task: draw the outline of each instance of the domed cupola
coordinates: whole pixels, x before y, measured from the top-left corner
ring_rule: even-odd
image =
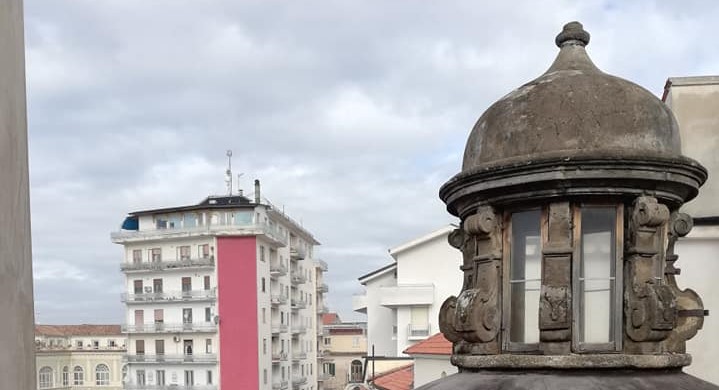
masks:
[[[706,314],[701,298],[692,290],[678,288],[674,242],[692,229],[692,219],[677,209],[696,195],[708,172],[695,161],[681,155],[679,131],[672,113],[659,99],[638,85],[600,71],[584,51],[590,37],[579,22],[571,22],[555,39],[561,51],[546,73],[502,98],[482,115],[468,138],[462,171],[446,183],[439,192],[449,211],[461,219],[460,227],[449,236],[450,244],[462,252],[462,291],[444,301],[439,315],[440,329],[453,344],[452,362],[461,372],[423,387],[427,390],[541,389],[718,389],[680,371],[692,361],[684,346],[701,328]]]

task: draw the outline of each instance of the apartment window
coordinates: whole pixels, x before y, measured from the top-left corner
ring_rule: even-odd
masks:
[[[331,343],[331,338],[329,337],[325,337],[324,340],[324,345],[329,346]]]
[[[208,385],[212,385],[213,383],[213,372],[211,370],[207,370],[207,383]]]
[[[194,371],[190,370],[185,370],[184,372],[185,386],[193,386],[194,384]]]
[[[265,254],[265,247],[261,245],[260,246],[260,259],[263,263],[264,262],[266,261]]]
[[[137,370],[136,373],[136,379],[137,385],[142,386],[146,385],[146,375],[145,370]]]
[[[420,338],[429,336],[429,315],[428,308],[423,306],[413,306],[410,310],[410,322],[408,332],[408,337],[416,337]]]
[[[210,248],[209,244],[198,245],[198,257],[203,258],[208,258],[210,255]]]
[[[205,322],[211,322],[212,320],[212,316],[211,309],[212,308],[209,307],[205,308]]]
[[[83,342],[81,340],[77,340],[79,341],[76,341],[76,347],[80,349],[84,348],[83,347]]]
[[[159,340],[155,340],[155,354],[158,355],[164,355],[165,353],[165,347],[164,340],[162,339],[157,339]]]
[[[141,280],[134,280],[133,283],[133,288],[134,294],[142,294],[143,292],[143,281]]]
[[[134,315],[135,313],[135,325],[139,327],[140,326],[144,324],[144,310],[135,310]]]
[[[166,229],[168,225],[168,221],[165,219],[157,219],[156,222],[156,228],[159,229]]]
[[[285,367],[283,366],[282,368],[281,377],[284,382],[285,379]]]
[[[210,284],[210,276],[204,276],[203,281],[204,286],[204,290],[209,290],[211,289]]]
[[[106,386],[110,385],[110,371],[108,366],[104,364],[98,364],[95,369],[95,381],[97,386]]]
[[[135,349],[136,355],[144,355],[145,353],[145,345],[144,340],[135,340]]]
[[[110,348],[114,348],[118,345],[116,345],[116,341],[114,340],[108,340],[108,344]]]
[[[161,248],[153,248],[151,249],[150,250],[150,257],[152,262],[160,262],[161,260]]]
[[[267,353],[267,339],[265,338],[263,338],[263,354],[266,355]]]
[[[582,351],[616,350],[620,348],[618,331],[621,327],[621,316],[615,315],[622,304],[617,278],[617,271],[621,266],[621,240],[617,238],[617,232],[621,230],[622,209],[615,206],[581,205],[574,209],[574,225],[579,227],[579,242],[577,246],[579,254],[575,260],[574,291],[573,296],[577,297],[575,304],[575,309],[579,317],[573,332],[575,349]]]
[[[164,323],[164,309],[154,309],[154,323],[156,324],[160,324]]]
[[[187,356],[191,356],[193,353],[193,340],[189,339],[183,341],[183,350],[185,355]]]
[[[335,364],[333,363],[324,363],[323,365],[323,369],[324,373],[328,375],[333,376],[335,375]],[[354,364],[354,360],[352,363]]]
[[[158,386],[162,386],[166,385],[166,381],[165,370],[156,370],[155,375],[156,379],[156,383]]]
[[[69,379],[69,370],[68,366],[64,366],[62,370],[62,386],[64,387],[68,387],[70,382]]]
[[[190,258],[190,246],[180,246],[178,247],[177,248],[177,256],[179,260],[189,260]]]
[[[183,324],[190,324],[193,322],[192,315],[192,309],[190,308],[183,308]]]
[[[136,249],[132,251],[132,253],[133,263],[137,264],[142,262],[142,250],[140,249]]]
[[[362,367],[362,362],[358,360],[353,360],[351,363],[350,377],[350,381],[353,382],[361,382],[363,379],[362,371],[363,365]],[[331,376],[334,376],[334,366],[333,364]]]
[[[263,372],[263,380],[264,384],[267,384],[268,379],[267,370],[268,369],[264,369]]]
[[[84,372],[83,368],[79,366],[75,366],[73,370],[73,385],[76,386],[83,386],[84,384]]]
[[[39,369],[39,388],[43,389],[45,388],[49,388],[53,387],[53,373],[52,368],[46,366]]]
[[[98,350],[100,345],[99,341],[97,340],[92,340],[92,345],[93,349]]]
[[[162,293],[163,291],[163,280],[161,279],[153,279],[153,292],[156,293]]]
[[[191,277],[182,277],[181,281],[182,291],[183,292],[190,292],[192,289],[192,281]]]
[[[535,349],[539,340],[539,328],[538,324],[541,277],[541,255],[542,251],[541,232],[541,224],[542,214],[541,210],[530,210],[512,213],[510,219],[511,228],[509,270],[509,320],[508,349],[517,350]]]
[[[206,343],[205,344],[206,348],[206,352],[207,354],[211,354],[212,352],[212,339],[206,339]]]
[[[266,308],[263,308],[261,309],[262,313],[262,320],[263,324],[266,323]]]
[[[261,290],[263,293],[266,292],[266,281],[264,277],[262,277],[261,280]]]

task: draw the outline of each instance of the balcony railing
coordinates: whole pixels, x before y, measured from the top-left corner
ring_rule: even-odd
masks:
[[[427,338],[430,334],[431,327],[430,324],[424,324],[420,325],[412,324],[408,324],[407,329],[407,340],[416,340],[423,339]]]
[[[326,283],[322,283],[322,284],[317,285],[317,291],[321,293],[327,293],[329,290],[329,288],[327,284]]]
[[[287,332],[288,330],[288,325],[284,324],[273,324],[272,323],[271,328],[272,333],[276,333]]]
[[[422,284],[408,285],[403,285],[380,287],[380,304],[387,307],[425,305],[431,305],[434,301],[434,284]]]
[[[291,275],[291,280],[292,284],[302,284],[306,282],[307,280],[307,278],[302,274],[298,272],[292,272]]]
[[[124,383],[123,390],[216,390],[218,389],[217,385],[190,385],[186,386],[182,385],[142,385]]]
[[[273,240],[278,244],[282,246],[287,246],[287,237],[279,232],[276,228],[270,227],[269,224],[260,223],[258,224],[234,225],[209,225],[190,227],[179,227],[162,229],[142,230],[137,231],[131,230],[125,230],[111,233],[111,240],[115,243],[121,243],[129,241],[146,241],[163,239],[168,238],[181,238],[202,235],[212,234],[235,235],[263,235]]]
[[[271,296],[271,304],[274,305],[286,304],[288,300],[287,296],[286,296],[282,294],[274,294],[272,295]]]
[[[151,271],[155,271],[173,269],[214,267],[215,263],[214,256],[203,258],[188,259],[180,260],[166,260],[143,262],[121,263],[121,271],[126,272],[136,272],[140,271],[144,272]]]
[[[176,323],[172,324],[164,323],[155,323],[153,324],[127,325],[122,325],[121,329],[123,333],[134,333],[138,334],[145,333],[172,333],[195,332],[201,333],[204,332],[217,332],[217,325],[213,323]]]
[[[274,382],[272,385],[272,389],[275,390],[284,390],[289,388],[289,382],[287,381],[277,381],[279,382]]]
[[[276,362],[285,361],[289,358],[288,357],[287,353],[283,352],[275,353],[273,351],[272,357],[272,361],[278,363]]]
[[[287,275],[288,271],[287,267],[283,264],[279,263],[281,264],[271,264],[270,267],[270,273],[271,277],[277,277]]]
[[[217,363],[217,354],[203,354],[181,355],[148,355],[136,354],[134,355],[126,355],[124,359],[129,363],[141,363],[176,364],[190,363],[209,364],[213,364]]]
[[[292,357],[294,361],[305,359],[307,358],[307,353],[305,352],[295,352]]]
[[[320,259],[316,259],[317,265],[317,267],[321,269],[323,272],[327,272],[328,270],[328,264],[324,261]]]
[[[293,387],[296,386],[300,386],[306,383],[307,383],[307,378],[303,376],[299,377],[294,377],[292,380]]]
[[[318,305],[317,308],[317,314],[322,314],[330,312],[326,305]]]
[[[122,302],[133,303],[152,303],[166,301],[204,301],[216,299],[216,292],[214,288],[209,290],[202,290],[180,291],[153,293],[145,293],[139,294],[123,293],[121,297]]]
[[[290,258],[293,260],[301,260],[305,259],[306,255],[304,249],[297,247],[291,246],[290,251]]]
[[[292,326],[291,330],[293,334],[305,333],[307,329],[307,327],[302,325],[295,325],[297,326]]]
[[[296,310],[299,309],[303,309],[307,307],[307,302],[303,300],[294,298],[292,299],[291,300],[291,308]]]

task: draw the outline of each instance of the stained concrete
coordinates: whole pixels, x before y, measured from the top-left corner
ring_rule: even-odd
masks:
[[[34,348],[33,288],[31,260],[26,112],[23,13],[22,0],[2,0],[0,4],[0,182],[3,186],[0,190],[0,390],[32,390],[36,388]]]

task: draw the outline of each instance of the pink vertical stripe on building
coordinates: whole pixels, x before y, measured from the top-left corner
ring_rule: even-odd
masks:
[[[246,389],[259,389],[258,343],[257,339],[258,329],[257,312],[256,237],[217,237],[217,258],[218,300],[220,320],[219,329],[220,359],[220,387],[225,390]]]

